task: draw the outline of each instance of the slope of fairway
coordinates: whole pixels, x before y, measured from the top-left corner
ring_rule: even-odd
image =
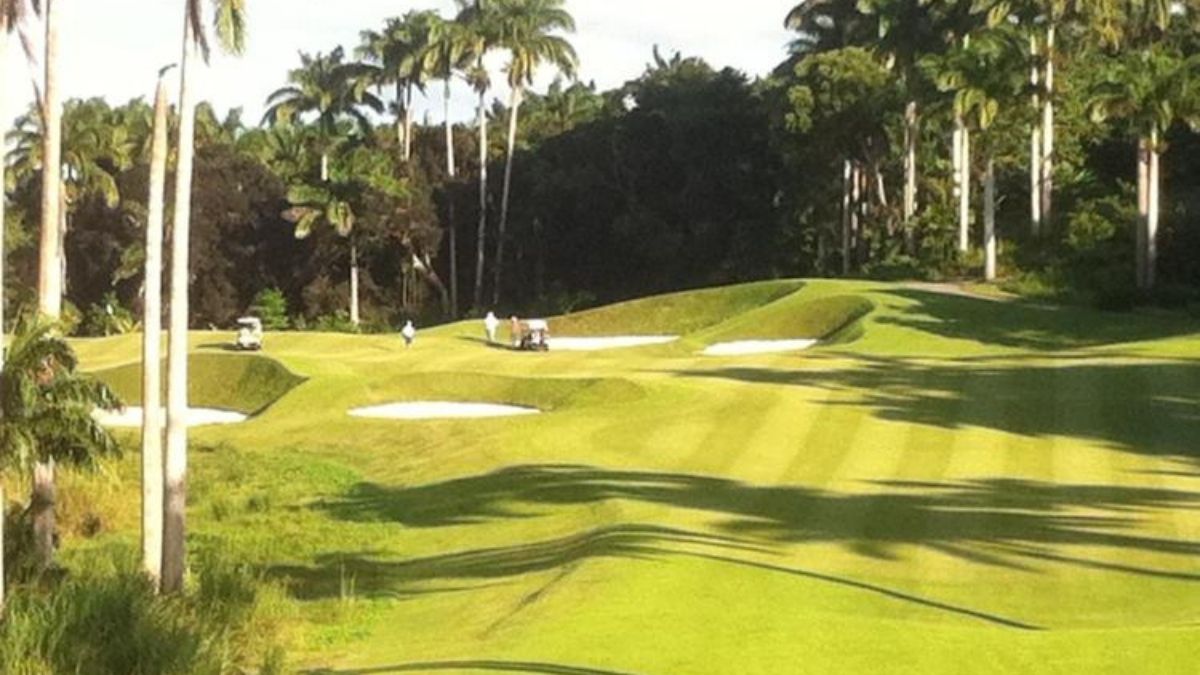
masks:
[[[456,331],[424,331],[410,350],[393,336],[270,334],[266,355],[306,379],[251,424],[194,431],[188,525],[194,551],[215,545],[287,588],[294,602],[293,668],[318,672],[510,672],[644,675],[706,673],[877,672],[1190,673],[1200,627],[1200,322],[1171,314],[1115,314],[977,298],[899,284],[817,280],[711,292],[758,297],[740,309],[695,309],[712,323],[695,331],[632,318],[612,332],[676,332],[687,336],[682,347],[538,354],[492,348]],[[548,413],[506,419],[405,421],[352,419],[351,408],[417,399],[524,404]],[[797,354],[761,355],[740,362],[700,357],[690,347],[714,338],[836,332],[844,318],[857,338]],[[78,343],[85,366],[110,367],[136,358],[137,337]],[[137,457],[119,466],[122,483],[95,488],[137,494]],[[133,546],[138,522],[129,525],[89,546]],[[70,565],[87,564],[86,547],[69,538],[65,558]],[[213,335],[197,333],[194,345],[212,344]],[[656,316],[648,303],[636,315]]]
[[[703,329],[767,304],[798,290],[802,284],[794,281],[773,281],[711,289],[684,292],[645,298],[556,317],[550,322],[556,334],[576,336],[605,335],[683,335]]]
[[[692,338],[708,344],[728,341],[776,339],[780,340],[803,339],[822,340],[848,328],[871,312],[875,306],[871,301],[860,295],[831,295],[812,297],[800,291],[732,318],[709,329],[693,334]]]
[[[189,356],[189,402],[192,407],[234,411],[248,415],[258,414],[304,380],[275,360],[257,355],[225,355],[206,353],[199,353]],[[94,375],[113,389],[126,405],[141,406],[142,382],[142,370],[140,362],[96,371]],[[164,378],[167,364],[163,361]]]

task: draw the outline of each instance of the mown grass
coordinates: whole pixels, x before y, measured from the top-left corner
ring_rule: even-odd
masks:
[[[262,356],[249,354],[235,355],[198,353],[189,356],[189,401],[192,406],[230,410],[249,415],[257,414],[304,381],[276,361]],[[142,370],[140,362],[97,371],[93,374],[113,389],[127,405],[140,405],[142,393]],[[162,372],[166,373],[165,359]]]
[[[637,335],[684,335],[698,331],[772,302],[798,290],[802,284],[795,281],[772,281],[729,287],[678,293],[645,298],[552,318],[551,327],[555,334],[575,336]]]
[[[760,339],[824,339],[844,330],[871,312],[875,306],[870,300],[858,295],[835,295],[809,299],[801,292],[747,312],[692,336],[695,339],[710,343],[729,341]]]
[[[886,283],[813,281],[774,303],[755,303],[744,331],[771,325],[778,336],[798,337],[801,307],[839,309],[869,303],[874,309],[851,324],[858,338],[799,354],[711,360],[682,346],[589,353],[526,354],[488,347],[454,329],[423,332],[411,350],[391,336],[272,335],[266,355],[307,380],[243,426],[194,429],[189,512],[194,547],[216,546],[286,589],[297,616],[290,645],[297,665],[335,673],[359,670],[671,673],[892,672],[1183,672],[1193,663],[1200,622],[1196,564],[1200,535],[1200,322],[1177,315],[1123,315],[982,300]],[[508,420],[393,422],[349,418],[350,407],[415,398],[520,402],[547,406],[549,414]],[[95,549],[137,541],[135,520],[90,540],[70,539],[64,560],[72,571],[86,565]],[[136,338],[79,343],[86,366],[103,369],[136,356]],[[136,470],[120,470],[113,489],[137,504]],[[640,333],[638,314],[622,324],[609,316],[604,334]]]

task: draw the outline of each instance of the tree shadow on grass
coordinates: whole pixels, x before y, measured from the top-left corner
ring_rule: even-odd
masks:
[[[1036,626],[1005,617],[842,576],[763,562],[760,558],[771,551],[748,540],[650,525],[627,524],[599,529],[556,539],[510,546],[473,550],[406,560],[389,559],[373,553],[341,553],[318,556],[312,566],[280,565],[266,569],[267,576],[286,582],[295,597],[306,600],[364,595],[371,597],[400,597],[474,590],[526,574],[555,571],[559,574],[541,589],[527,596],[502,622],[539,598],[547,587],[561,580],[581,562],[606,558],[657,560],[673,557],[689,557],[805,578],[1010,628],[1033,630]],[[448,581],[460,584],[453,586],[429,584]]]
[[[917,303],[895,316],[879,317],[878,322],[893,324],[949,338],[975,341],[987,344],[1035,350],[1061,350],[1165,338],[1200,333],[1200,321],[1181,316],[1109,313],[1073,307],[1051,307],[1020,302],[1001,302],[912,289],[888,291],[888,294]]]
[[[673,547],[696,546],[727,550],[762,550],[755,546],[728,536],[699,533],[652,525],[627,524],[597,529],[559,538],[517,545],[472,550],[412,559],[390,559],[371,552],[340,553],[318,556],[312,565],[280,565],[267,568],[268,576],[284,580],[298,599],[314,599],[359,594],[370,596],[404,596],[467,590],[522,575],[566,568],[584,560],[605,558],[648,559],[665,553]],[[433,582],[447,581],[462,584],[457,586],[429,586]]]
[[[383,675],[389,673],[423,672],[451,670],[456,671],[481,671],[531,673],[542,675],[632,675],[631,673],[578,666],[540,662],[497,660],[460,660],[456,661],[417,662],[359,669],[338,670],[322,669],[307,671],[308,675]]]
[[[1028,437],[1061,436],[1099,442],[1115,450],[1156,457],[1173,458],[1190,465],[1200,463],[1200,363],[1182,362],[1071,363],[970,366],[922,363],[903,360],[861,360],[854,366],[822,370],[797,370],[750,368],[676,371],[680,377],[725,379],[759,384],[800,386],[860,393],[860,399],[827,404],[861,407],[884,419],[951,429],[981,427]]]
[[[1200,575],[1126,564],[1081,559],[1068,550],[1074,547],[1127,551],[1157,554],[1178,561],[1200,554],[1200,543],[1138,533],[1138,520],[1145,512],[1200,508],[1200,492],[1102,485],[1064,485],[1014,479],[996,479],[938,483],[877,482],[879,492],[866,494],[829,492],[801,486],[756,486],[721,478],[682,474],[609,470],[583,466],[538,465],[509,468],[492,473],[415,487],[358,486],[341,501],[324,505],[336,518],[372,522],[397,522],[416,527],[431,527],[537,515],[556,507],[590,504],[610,500],[636,501],[717,514],[722,517],[712,527],[730,537],[768,544],[835,543],[861,556],[877,559],[899,559],[905,546],[937,551],[972,563],[1031,571],[1034,561],[1050,561],[1188,581],[1200,581]]]

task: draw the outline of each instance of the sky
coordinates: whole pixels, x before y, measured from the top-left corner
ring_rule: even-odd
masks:
[[[742,0],[732,3],[698,0],[567,0],[567,9],[575,16],[578,31],[570,37],[580,56],[580,80],[593,81],[602,89],[614,87],[641,74],[656,43],[666,55],[678,50],[686,56],[701,56],[715,66],[732,66],[751,75],[765,74],[782,59],[789,36],[782,26],[783,17],[796,0]],[[248,124],[260,120],[266,95],[284,84],[287,71],[299,63],[298,51],[327,51],[340,44],[350,49],[358,44],[360,29],[381,27],[385,19],[413,9],[436,9],[450,17],[454,3],[446,0],[249,0],[249,34],[247,54],[238,59],[217,54],[198,77],[201,98],[212,101],[220,111],[242,106]],[[63,23],[60,32],[60,79],[64,98],[102,96],[114,103],[151,96],[158,68],[179,60],[183,0],[58,0]],[[3,112],[8,120],[24,111],[31,99],[30,70],[15,39],[8,53]],[[452,117],[463,120],[471,115],[473,95],[461,84],[452,108]],[[432,106],[431,119],[441,120],[441,98],[418,106],[418,119]],[[502,55],[493,58],[497,82]],[[542,86],[552,77],[548,71],[541,79]]]

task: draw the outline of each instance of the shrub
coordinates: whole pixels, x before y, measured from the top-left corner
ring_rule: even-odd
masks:
[[[350,321],[349,315],[343,311],[339,311],[334,313],[322,315],[316,318],[311,325],[311,329],[317,332],[346,333],[359,333],[360,329]]]
[[[109,292],[104,295],[100,303],[92,305],[87,311],[79,327],[78,334],[93,337],[103,337],[126,334],[136,329],[138,322],[131,311],[121,304],[115,293]]]
[[[272,330],[284,330],[290,327],[287,299],[278,288],[269,288],[261,291],[257,294],[251,307],[250,311],[261,320],[265,329]]]

